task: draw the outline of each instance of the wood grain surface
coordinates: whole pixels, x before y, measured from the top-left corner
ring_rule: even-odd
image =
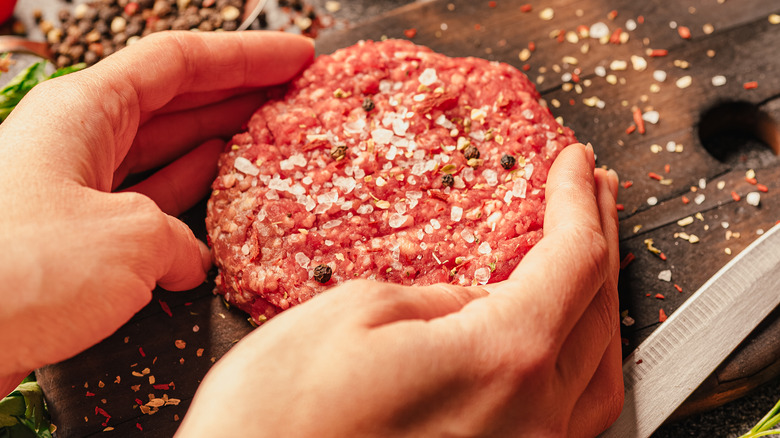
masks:
[[[780,46],[780,27],[767,19],[780,8],[775,0],[742,0],[636,1],[558,0],[531,2],[532,11],[524,12],[519,1],[438,0],[422,2],[392,1],[382,9],[377,1],[341,1],[342,10],[334,14],[334,28],[322,32],[317,40],[318,53],[328,53],[363,39],[406,38],[413,33],[412,41],[452,56],[476,56],[509,63],[525,71],[536,84],[553,113],[574,129],[580,141],[593,143],[600,165],[616,169],[624,185],[619,190],[621,257],[635,257],[621,272],[620,285],[624,354],[628,354],[659,325],[659,311],[669,315],[724,264],[780,218],[780,166],[770,147],[780,144],[774,121],[780,117],[780,80],[774,48]],[[89,436],[110,427],[121,436],[139,433],[150,436],[172,436],[198,385],[214,361],[252,329],[243,313],[230,309],[211,293],[214,284],[208,283],[192,291],[177,293],[157,290],[151,303],[116,333],[98,345],[69,360],[38,370],[60,437]],[[776,310],[674,415],[677,419],[729,401],[780,374],[780,310]],[[629,39],[619,45],[587,37],[571,37],[574,32],[604,22],[612,36],[623,32]],[[645,122],[646,133],[626,132],[634,124],[634,106],[644,113],[657,111],[661,119],[655,124]],[[164,395],[181,403],[165,406],[152,416],[143,414],[138,405]],[[203,239],[204,202],[183,217]],[[65,4],[56,0],[41,0],[48,14]],[[750,192],[760,193],[760,203],[754,207],[745,200]],[[766,193],[746,179],[746,173],[752,170]],[[648,66],[640,70],[633,68],[632,57],[641,57]],[[614,60],[626,61],[627,69],[610,69]],[[535,47],[526,61],[520,52],[532,43]],[[539,16],[546,7],[555,12],[549,21]],[[666,56],[650,57],[648,50],[668,50]],[[648,240],[664,254],[664,259],[648,249]],[[712,85],[715,76],[724,76],[725,85]],[[690,29],[690,39],[681,37],[680,26]],[[683,226],[677,222],[690,216],[693,223]],[[660,82],[657,71],[664,71],[666,78]],[[671,273],[670,281],[659,279]],[[758,87],[744,86],[755,81]]]

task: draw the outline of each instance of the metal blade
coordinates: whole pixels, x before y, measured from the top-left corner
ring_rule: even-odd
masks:
[[[623,373],[625,388],[625,400],[623,410],[619,418],[601,437],[608,438],[642,438],[650,436],[672,413],[717,367],[742,341],[780,302],[780,225],[776,225],[750,245],[711,278],[658,328],[623,362]]]

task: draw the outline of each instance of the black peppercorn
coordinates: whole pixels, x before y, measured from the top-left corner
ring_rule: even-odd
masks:
[[[332,269],[328,265],[322,264],[314,267],[314,273],[313,278],[318,282],[323,284],[328,282],[331,278],[332,274]]]
[[[375,107],[375,105],[373,101],[370,97],[366,97],[363,102],[362,104],[362,108],[367,112],[368,112],[372,111]]]
[[[453,186],[454,182],[454,177],[450,174],[443,174],[441,180],[443,186],[445,187],[449,187]]]
[[[507,154],[504,154],[501,159],[500,161],[501,165],[504,169],[508,170],[514,167],[516,163],[516,159],[512,156]]]
[[[464,155],[467,160],[469,160],[473,158],[476,159],[480,157],[480,155],[479,151],[475,146],[471,145],[468,145],[463,151]]]

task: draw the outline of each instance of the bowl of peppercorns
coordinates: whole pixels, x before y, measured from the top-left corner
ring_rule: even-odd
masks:
[[[0,24],[6,22],[13,14],[14,9],[17,1],[15,0],[2,0],[0,3]]]

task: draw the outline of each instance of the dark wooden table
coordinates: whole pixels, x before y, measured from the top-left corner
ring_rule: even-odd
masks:
[[[319,33],[317,51],[326,54],[362,39],[406,38],[452,56],[477,56],[509,63],[526,71],[554,112],[585,142],[593,142],[600,165],[616,169],[620,176],[621,257],[628,263],[621,271],[620,286],[625,355],[629,353],[659,325],[660,310],[669,316],[707,279],[780,218],[780,166],[772,149],[780,151],[780,135],[774,121],[780,114],[780,78],[774,73],[779,62],[773,51],[780,41],[780,26],[768,18],[780,8],[774,0],[609,1],[557,0],[531,3],[532,11],[523,12],[524,1],[436,0],[429,2],[345,0],[334,14],[334,27]],[[152,303],[106,341],[69,360],[37,371],[61,436],[86,436],[110,427],[122,435],[141,432],[151,436],[170,436],[183,416],[199,382],[214,362],[251,329],[243,313],[228,309],[211,292],[211,283],[182,294],[157,290]],[[732,400],[769,381],[776,389],[780,367],[780,310],[776,310],[674,415],[676,420]],[[138,406],[163,395],[182,401],[145,415]],[[204,208],[201,204],[184,218],[202,237]],[[600,22],[608,29],[606,42],[579,33]],[[664,429],[664,436],[696,436],[696,431],[677,430],[672,425]],[[645,114],[644,133],[638,131],[634,112]],[[760,193],[757,207],[746,201],[750,192]],[[664,257],[648,250],[648,238]],[[691,216],[690,225],[677,224]],[[322,11],[325,1],[314,2]],[[50,7],[56,0],[40,1]]]

